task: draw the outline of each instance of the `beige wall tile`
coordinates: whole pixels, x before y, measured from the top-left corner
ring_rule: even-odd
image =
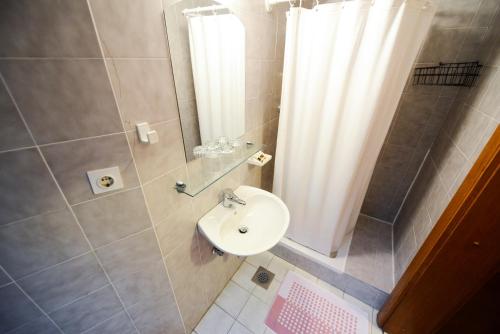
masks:
[[[140,143],[135,130],[127,133],[140,177],[142,182],[146,182],[152,179],[163,175],[185,164],[186,163],[183,145],[181,128],[178,119],[162,123],[151,126],[151,129],[157,131],[159,138],[159,142],[155,144],[148,144]]]
[[[160,0],[147,0],[138,2],[133,0],[91,0],[90,3],[92,12],[96,22],[98,32],[102,41],[104,52],[106,57],[140,57],[144,58],[155,57],[167,57],[167,49],[164,29],[163,18],[162,4]]]
[[[124,183],[124,189],[128,189],[139,185],[137,175],[125,134],[114,135],[89,139],[67,142],[45,146],[41,148],[43,154],[70,204],[74,204],[102,196],[107,194],[93,194],[86,173],[88,171],[109,167],[118,166]]]
[[[15,107],[4,85],[0,84],[0,151],[30,146],[34,145],[33,141],[30,136]]]
[[[96,59],[80,59],[76,60],[66,59],[32,59],[30,60],[0,60],[0,69],[24,117],[38,144],[43,144],[119,132],[123,130],[103,61]]]
[[[85,0],[62,1],[52,0],[31,1],[27,0],[7,0],[1,2],[0,7],[2,26],[9,29],[11,33],[0,33],[0,43],[2,47],[0,51],[0,57],[100,57],[100,51],[89,10]]]
[[[131,234],[142,231],[151,226],[151,224],[141,189],[137,188],[79,204],[72,208],[91,243],[95,248],[102,246],[123,238]]]
[[[64,209],[59,211],[52,212],[33,217],[17,223],[0,226],[0,263],[15,279],[56,264],[73,257],[89,251],[89,248],[77,224],[69,210]]]
[[[110,70],[111,80],[113,85],[125,128],[128,130],[135,129],[136,123],[142,122],[155,123],[175,119],[179,117],[171,66],[168,59],[108,59],[107,62]]]

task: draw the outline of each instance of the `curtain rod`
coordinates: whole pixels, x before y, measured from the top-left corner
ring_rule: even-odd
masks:
[[[198,7],[190,9],[185,9],[181,12],[185,15],[189,14],[193,14],[203,12],[213,11],[225,9],[228,9],[228,7],[223,5],[212,5],[210,6],[202,7]]]

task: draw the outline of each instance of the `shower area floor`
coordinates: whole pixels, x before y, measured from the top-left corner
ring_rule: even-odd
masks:
[[[284,239],[270,251],[274,254],[315,275],[345,291],[352,293],[358,298],[375,307],[381,306],[392,290],[394,285],[392,225],[368,216],[360,215],[352,233],[346,236],[342,245],[339,250],[336,258],[330,258],[288,239]]]
[[[393,268],[392,225],[364,215],[360,215],[353,233],[346,261],[345,270],[346,273],[379,289],[385,292],[390,293],[394,285]]]

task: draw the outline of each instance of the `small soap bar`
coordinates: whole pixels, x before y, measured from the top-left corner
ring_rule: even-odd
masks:
[[[250,164],[258,166],[262,166],[264,165],[272,159],[272,156],[268,154],[263,153],[262,151],[259,151],[249,158],[247,161]]]

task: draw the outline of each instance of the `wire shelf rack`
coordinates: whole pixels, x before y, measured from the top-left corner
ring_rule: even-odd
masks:
[[[464,62],[460,63],[441,63],[437,66],[415,68],[413,79],[413,85],[427,85],[450,86],[458,86],[469,87],[473,86],[480,73],[482,66],[479,62]]]

